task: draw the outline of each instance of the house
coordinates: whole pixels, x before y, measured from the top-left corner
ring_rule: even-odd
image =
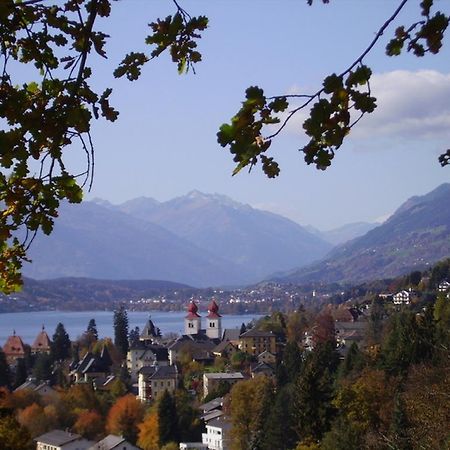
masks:
[[[229,419],[225,415],[209,422],[206,426],[206,433],[202,433],[202,442],[208,446],[207,448],[211,450],[229,450],[231,441],[230,437],[231,423]]]
[[[34,439],[37,443],[36,450],[87,450],[93,443],[92,441],[88,441],[77,434],[55,429],[40,436]]]
[[[112,361],[106,346],[103,346],[100,355],[95,355],[90,352],[87,352],[81,361],[72,363],[70,367],[71,370],[69,374],[75,383],[86,382],[90,382],[97,378],[102,378],[106,379],[110,373]]]
[[[212,354],[215,356],[220,357],[230,358],[236,353],[239,351],[238,348],[229,341],[222,341],[212,350]]]
[[[244,352],[255,356],[260,354],[266,351],[276,354],[277,350],[276,343],[276,338],[275,334],[271,331],[264,331],[253,328],[240,335],[240,341],[239,346],[240,350]]]
[[[57,396],[57,392],[50,386],[48,382],[37,383],[36,379],[30,377],[21,385],[16,388],[13,392],[16,392],[27,389],[34,392],[38,394],[44,398],[51,398]]]
[[[439,284],[438,289],[439,292],[445,292],[450,291],[450,282],[446,281],[443,281]]]
[[[127,367],[133,382],[137,381],[139,371],[144,367],[148,366],[159,365],[157,366],[169,365],[169,357],[167,348],[161,345],[151,344],[149,340],[141,340],[130,347],[130,348],[127,354]]]
[[[240,330],[236,328],[237,329],[224,329],[222,337],[222,341],[227,341],[231,342],[234,346],[238,347],[239,345]]]
[[[180,442],[179,447],[180,450],[208,450],[208,448],[207,444],[205,444],[197,442],[191,442],[183,443],[185,442]]]
[[[140,448],[135,446],[130,443],[123,437],[110,434],[100,441],[88,448],[88,450],[140,450]]]
[[[223,401],[224,401],[223,397],[218,397],[208,402],[198,406],[198,407],[202,413],[199,418],[206,423],[223,415],[224,414],[222,410],[223,406]]]
[[[236,384],[236,382],[244,379],[244,375],[240,372],[236,372],[232,373],[204,373],[203,376],[204,398],[210,393],[217,389],[220,383]]]
[[[272,353],[268,351],[265,351],[263,352],[257,356],[257,359],[259,363],[263,363],[271,365],[275,365],[276,363],[276,356]]]
[[[138,398],[145,403],[155,399],[166,390],[170,393],[174,392],[177,386],[178,380],[178,371],[175,365],[169,366],[150,366],[144,367],[139,371],[138,380]]]
[[[46,333],[44,325],[43,324],[41,332],[37,335],[37,336],[34,342],[31,347],[31,352],[32,354],[36,354],[43,353],[50,354],[51,348],[51,341],[47,333]]]
[[[4,353],[7,361],[9,365],[16,365],[17,360],[25,357],[26,351],[25,345],[22,340],[20,336],[17,336],[14,329],[12,336],[9,336],[3,348]]]
[[[266,363],[262,362],[250,366],[251,377],[254,378],[259,375],[274,376],[275,374],[275,369],[270,365]]]
[[[393,295],[393,302],[395,305],[399,305],[406,304],[406,305],[410,304],[411,296],[411,292],[404,290],[401,291]]]

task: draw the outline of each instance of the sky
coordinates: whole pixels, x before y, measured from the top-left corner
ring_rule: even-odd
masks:
[[[333,0],[327,6],[316,0],[311,8],[302,0],[181,0],[181,4],[191,15],[204,14],[209,17],[209,27],[198,44],[204,60],[196,66],[196,74],[179,75],[167,54],[145,65],[142,77],[136,82],[114,79],[111,73],[128,51],[152,51],[143,42],[148,31],[147,23],[173,13],[174,7],[170,0],[123,0],[113,3],[113,16],[99,22],[98,27],[111,35],[107,47],[108,61],[93,60],[93,85],[99,90],[109,87],[115,89],[110,101],[121,113],[116,123],[98,121],[93,125],[93,134],[96,156],[94,185],[86,199],[101,198],[117,204],[142,195],[165,201],[193,190],[224,194],[240,202],[281,214],[301,224],[327,230],[352,222],[384,220],[411,196],[424,194],[450,179],[450,167],[441,168],[436,158],[450,146],[450,39],[447,34],[441,54],[418,58],[409,54],[389,59],[384,52],[384,47],[399,24],[409,25],[419,17],[418,1],[411,1],[365,61],[373,70],[372,90],[379,106],[373,115],[363,118],[337,154],[331,168],[323,172],[306,165],[299,150],[307,141],[301,131],[302,115],[291,122],[283,134],[271,144],[272,154],[281,166],[281,175],[275,179],[267,179],[258,167],[231,177],[234,166],[229,151],[216,144],[217,129],[238,111],[246,88],[254,84],[263,87],[267,96],[291,93],[312,93],[320,88],[322,79],[331,73],[344,71],[369,44],[378,29],[392,13],[399,2],[392,0]],[[73,165],[82,164],[81,155],[74,149],[70,158]],[[437,6],[448,8],[448,4],[441,0]]]

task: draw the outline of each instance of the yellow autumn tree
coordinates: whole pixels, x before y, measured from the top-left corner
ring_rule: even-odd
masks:
[[[138,445],[144,450],[159,450],[159,428],[158,415],[156,411],[154,411],[147,415],[145,419],[139,426],[139,432]]]

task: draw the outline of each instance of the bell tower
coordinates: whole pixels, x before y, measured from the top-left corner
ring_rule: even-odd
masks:
[[[207,324],[206,333],[209,338],[214,339],[220,339],[222,335],[221,322],[221,316],[218,312],[219,308],[217,304],[213,298],[208,307]]]
[[[198,307],[194,301],[191,301],[187,309],[188,313],[185,319],[185,334],[188,335],[199,334],[201,327],[201,317],[198,313]]]

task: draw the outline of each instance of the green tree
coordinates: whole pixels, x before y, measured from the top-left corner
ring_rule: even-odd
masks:
[[[338,365],[339,357],[332,343],[328,342],[317,345],[313,352],[308,355],[303,365],[302,370],[295,384],[294,396],[293,397],[295,416],[295,430],[299,440],[311,438],[318,440],[329,430],[331,422],[336,412],[332,402],[334,395],[334,376]]]
[[[9,366],[6,359],[5,353],[0,348],[0,387],[9,387],[11,382],[11,374]]]
[[[19,358],[17,361],[16,365],[16,369],[14,375],[14,387],[16,388],[23,384],[26,381],[28,374],[26,363],[24,358]],[[1,362],[0,365],[1,367]]]
[[[297,343],[295,342],[288,342],[284,350],[282,364],[286,367],[287,382],[294,382],[297,378],[299,376],[302,363],[303,356]]]
[[[179,434],[178,425],[178,417],[175,399],[166,389],[159,400],[157,409],[158,413],[159,435],[159,445],[162,446],[172,441],[178,441]]]
[[[37,354],[35,361],[32,372],[34,377],[39,381],[45,381],[51,379],[52,375],[53,362],[51,356],[45,353]]]
[[[364,357],[359,349],[357,343],[353,342],[348,351],[342,363],[339,368],[339,375],[344,378],[354,371],[357,372],[361,371],[364,366]]]
[[[91,318],[89,322],[87,328],[86,333],[94,340],[92,341],[97,341],[98,339],[98,334],[97,327],[95,319]]]
[[[231,408],[230,412],[232,425],[231,434],[231,446],[232,450],[255,450],[262,449],[264,438],[265,428],[273,400],[273,384],[271,378],[261,375],[251,379],[236,383],[233,387],[230,394]]]
[[[71,342],[68,334],[65,329],[64,325],[62,323],[58,323],[56,327],[55,332],[53,336],[51,347],[51,356],[54,361],[60,361],[64,360],[70,356],[71,352]]]
[[[114,311],[113,325],[114,329],[114,343],[117,348],[122,354],[122,356],[126,356],[129,348],[128,333],[128,317],[127,312],[124,306],[120,306],[120,308]]]
[[[31,437],[26,428],[20,425],[13,415],[0,415],[0,441],[2,450],[32,450],[35,448],[35,444],[31,439]]]

